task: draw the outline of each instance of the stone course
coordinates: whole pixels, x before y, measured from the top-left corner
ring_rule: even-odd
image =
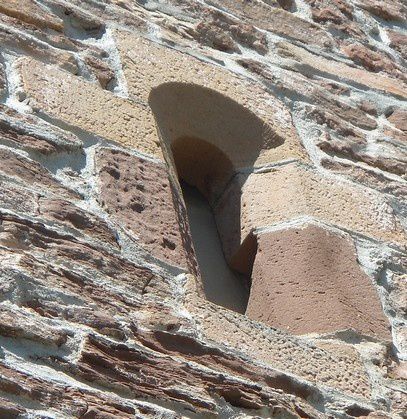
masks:
[[[407,311],[406,197],[407,193],[406,6],[401,0],[148,0],[0,0],[0,418],[259,418],[406,418]],[[181,185],[196,186],[211,206],[228,266],[240,273],[249,297],[244,315],[209,301],[189,225]],[[212,281],[222,281],[214,271]]]

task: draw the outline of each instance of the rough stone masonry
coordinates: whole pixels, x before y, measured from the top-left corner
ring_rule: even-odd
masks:
[[[334,418],[407,419],[407,3],[402,0],[0,0],[0,418],[72,418],[95,419],[134,418]],[[196,187],[211,206],[226,261],[232,269],[244,276],[249,296],[244,314],[229,309],[208,299],[189,225],[180,181]]]

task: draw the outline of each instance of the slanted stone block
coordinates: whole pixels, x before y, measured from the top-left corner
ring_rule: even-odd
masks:
[[[30,105],[37,111],[68,124],[89,132],[108,140],[120,143],[137,149],[145,153],[161,158],[162,154],[158,142],[158,138],[153,117],[148,108],[116,96],[112,93],[102,90],[98,85],[84,81],[52,66],[43,64],[31,59],[25,58],[18,62],[25,90],[30,101]]]
[[[179,218],[182,211],[182,207],[171,187],[167,171],[163,165],[153,163],[130,154],[116,150],[106,148],[99,151],[96,156],[96,163],[99,179],[100,196],[99,200],[104,209],[132,235],[150,254],[171,264],[186,268],[194,259],[188,233],[185,221]]]
[[[329,74],[347,82],[357,83],[366,87],[402,97],[407,98],[407,90],[403,82],[380,74],[372,73],[366,70],[353,67],[343,63],[327,59],[309,52],[303,48],[284,42],[279,44],[283,56],[288,57],[293,60],[293,65],[294,69],[299,68],[303,69],[308,67],[311,74],[317,72]]]
[[[288,159],[307,159],[292,122],[288,108],[280,101],[258,85],[249,81],[222,68],[173,49],[167,48],[132,34],[116,31],[116,38],[129,91],[130,97],[149,102],[159,127],[163,142],[169,146],[179,138],[199,138],[217,147],[229,157],[235,168],[245,167]]]
[[[405,233],[393,211],[383,195],[372,190],[368,190],[351,183],[320,175],[315,169],[297,164],[288,164],[267,172],[248,175],[241,174],[235,177],[214,209],[225,253],[229,260],[233,257],[249,233],[255,229],[274,225],[303,217],[312,217],[335,226],[380,240],[401,243],[405,243]]]
[[[61,33],[63,29],[63,21],[55,15],[50,13],[43,7],[39,5],[33,0],[2,0],[0,7],[0,12],[20,20],[28,24],[31,24],[43,29],[52,29]]]
[[[223,345],[260,362],[318,385],[329,387],[358,398],[369,398],[371,393],[368,375],[361,359],[357,352],[351,348],[345,353],[335,348],[327,350],[315,346],[302,338],[274,328],[213,304],[196,296],[192,290],[187,301],[187,307],[193,316],[199,331],[208,340]],[[193,277],[189,284],[193,284]]]
[[[388,321],[384,315],[378,295],[371,281],[358,264],[356,250],[350,238],[336,234],[314,225],[306,225],[302,227],[276,231],[259,235],[258,240],[258,250],[254,264],[250,297],[246,313],[249,317],[275,327],[284,329],[294,334],[323,333],[352,329],[359,333],[390,341],[391,337]]]

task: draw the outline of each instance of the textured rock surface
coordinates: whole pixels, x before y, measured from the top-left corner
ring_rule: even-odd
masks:
[[[406,7],[402,0],[148,0],[1,0],[0,9],[0,418],[13,418],[344,418],[358,417],[404,419],[406,410],[407,313],[406,196]],[[243,274],[252,291],[246,315],[208,302],[195,253],[179,179],[199,189],[213,208],[221,242],[231,266]],[[214,262],[212,282],[219,279]]]
[[[401,244],[405,243],[405,234],[390,205],[382,195],[377,194],[373,191],[365,190],[354,185],[322,177],[311,168],[294,164],[289,164],[264,173],[236,176],[227,189],[215,208],[220,232],[227,257],[231,257],[236,253],[238,248],[252,230],[275,225],[304,217],[313,217],[332,225],[385,241],[393,241]]]
[[[307,226],[301,229],[292,229],[261,234],[258,239],[258,250],[253,269],[251,292],[247,310],[247,316],[273,326],[285,329],[295,334],[303,334],[315,332],[326,333],[340,330],[353,329],[363,335],[370,335],[386,339],[391,339],[388,322],[382,311],[378,295],[374,290],[370,280],[358,265],[356,251],[352,242],[347,238],[341,237],[316,226]]]
[[[19,64],[24,87],[29,98],[30,104],[37,112],[42,112],[67,124],[72,125],[108,140],[116,140],[124,144],[137,147],[144,152],[160,157],[161,153],[158,146],[158,141],[151,112],[144,106],[137,107],[126,100],[104,91],[99,87],[76,78],[62,72],[53,67],[43,65],[33,60],[23,59]],[[98,103],[104,103],[103,109],[99,107]]]
[[[149,99],[164,139],[170,143],[179,137],[190,137],[203,139],[215,145],[228,154],[235,167],[244,167],[258,163],[305,157],[303,149],[293,126],[287,109],[281,101],[271,96],[259,86],[232,74],[223,69],[170,49],[166,49],[140,38],[118,33],[118,47],[122,54],[124,69],[131,97],[137,97],[145,101]],[[193,119],[193,124],[187,123]],[[195,83],[200,79],[200,84]]]
[[[151,255],[173,264],[187,268],[189,259],[193,266],[193,254],[187,255],[186,242],[189,231],[182,231],[179,220],[176,206],[177,200],[172,191],[167,172],[162,166],[116,150],[102,149],[96,155],[96,165],[99,177],[100,205],[115,219],[122,223],[132,233]]]

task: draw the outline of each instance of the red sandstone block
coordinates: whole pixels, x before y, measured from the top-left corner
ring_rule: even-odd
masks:
[[[293,228],[260,235],[258,239],[258,250],[253,268],[251,293],[246,314],[253,319],[261,321],[271,326],[285,329],[295,334],[326,333],[349,329],[353,329],[359,333],[387,340],[391,339],[388,322],[384,315],[378,295],[371,281],[358,264],[355,248],[351,240],[347,237],[335,234],[317,226],[309,225],[303,228]]]

